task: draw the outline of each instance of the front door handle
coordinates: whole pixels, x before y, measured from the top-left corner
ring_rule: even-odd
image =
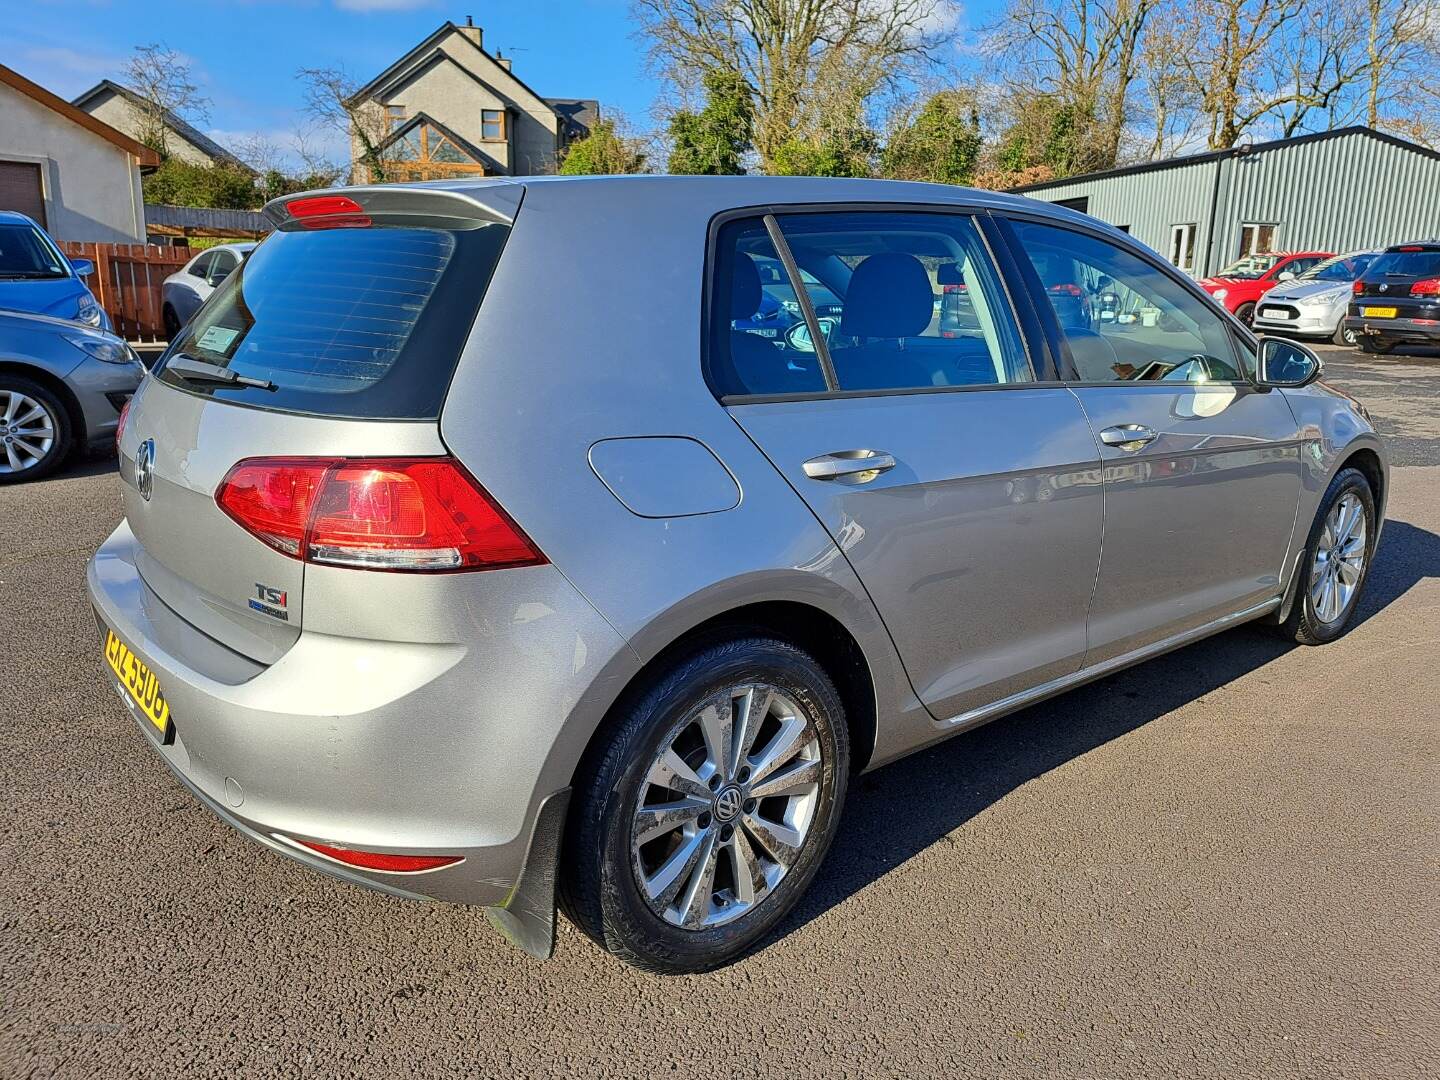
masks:
[[[1158,437],[1158,433],[1154,429],[1138,424],[1127,424],[1109,427],[1100,431],[1100,439],[1104,444],[1128,451],[1137,451]]]
[[[804,462],[802,468],[807,477],[818,480],[840,480],[851,483],[867,483],[883,472],[895,467],[897,463],[895,458],[887,452],[869,449],[854,449],[820,455]]]

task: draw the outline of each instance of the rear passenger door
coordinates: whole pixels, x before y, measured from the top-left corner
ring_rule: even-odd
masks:
[[[858,574],[888,626],[919,696],[939,720],[961,719],[972,710],[1079,669],[1086,649],[1085,622],[1099,556],[1102,502],[1096,446],[1075,396],[1032,366],[1021,325],[1034,316],[1017,312],[976,215],[898,208],[785,212],[728,221],[716,233],[707,364],[711,381],[732,415],[813,510]],[[756,312],[774,309],[756,267],[783,265],[798,308],[776,334],[757,333]]]
[[[1065,373],[1095,432],[1104,464],[1105,502],[1104,554],[1089,618],[1090,664],[1095,664],[1255,607],[1278,595],[1285,556],[1291,541],[1301,481],[1303,435],[1282,393],[1257,389],[1245,375],[1254,358],[1239,347],[1225,316],[1168,267],[1088,230],[1015,219],[1004,227],[1035,293],[1043,298],[1045,320],[1067,365]]]

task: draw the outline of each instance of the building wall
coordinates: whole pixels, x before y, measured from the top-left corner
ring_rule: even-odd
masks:
[[[128,243],[145,242],[144,216],[139,168],[130,153],[5,85],[0,85],[0,159],[40,163],[49,233],[58,240]]]
[[[143,127],[139,110],[129,101],[117,94],[107,93],[85,106],[84,111],[121,132],[141,142]],[[166,136],[166,149],[169,155],[193,165],[210,166],[215,164],[215,160],[203,150],[188,141],[171,129]]]
[[[1025,194],[1049,202],[1089,196],[1088,213],[1114,225],[1128,225],[1133,236],[1168,257],[1172,225],[1197,223],[1197,277],[1215,272],[1238,256],[1242,223],[1277,223],[1276,246],[1283,250],[1313,249],[1341,252],[1440,235],[1440,161],[1362,134],[1292,144],[1256,153],[1095,180],[1056,184]],[[1214,244],[1210,243],[1209,227],[1212,193],[1216,194]]]

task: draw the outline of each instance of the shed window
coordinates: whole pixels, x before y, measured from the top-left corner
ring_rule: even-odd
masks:
[[[1242,223],[1240,245],[1238,257],[1243,258],[1254,254],[1275,251],[1279,224],[1271,223]]]
[[[1188,273],[1194,273],[1195,242],[1197,227],[1196,222],[1172,225],[1169,255],[1169,261],[1178,268]]]

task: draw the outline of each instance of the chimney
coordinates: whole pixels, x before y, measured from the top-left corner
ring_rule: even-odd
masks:
[[[473,17],[466,15],[465,25],[457,28],[460,32],[466,36],[478,47],[483,48],[483,32],[482,28],[474,25]]]
[[[512,62],[511,58],[505,58],[498,48],[494,58],[498,65],[508,72],[512,70]]]

